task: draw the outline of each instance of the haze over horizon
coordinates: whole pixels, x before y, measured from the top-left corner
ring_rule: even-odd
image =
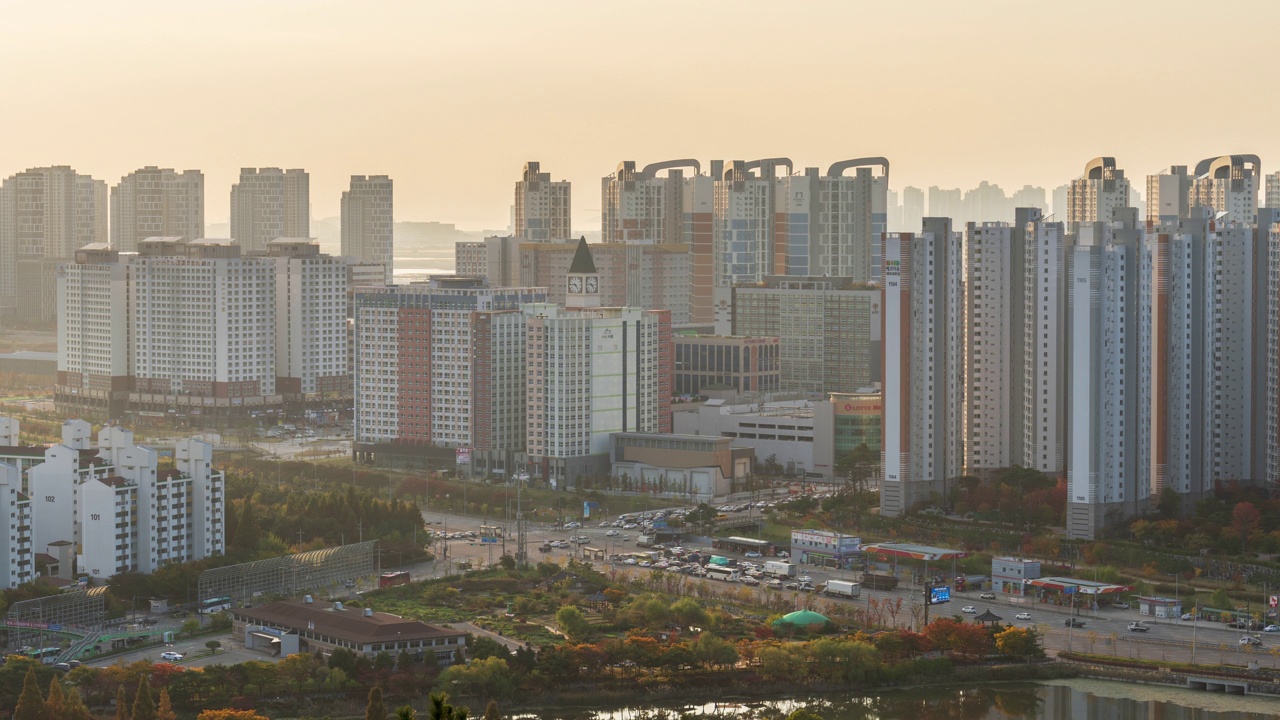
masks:
[[[1206,53],[1205,27],[1273,27],[1280,18],[1280,3],[1220,2],[1210,17],[1199,2],[1159,2],[1046,4],[1006,0],[932,5],[926,14],[909,3],[880,6],[832,1],[793,6],[757,0],[730,3],[649,2],[639,6],[573,0],[540,6],[513,2],[349,4],[335,0],[174,4],[154,0],[109,4],[78,0],[57,4],[7,5],[0,13],[0,61],[9,69],[0,132],[10,139],[2,176],[33,166],[67,164],[110,183],[146,164],[205,171],[207,223],[227,222],[229,189],[241,167],[302,167],[311,173],[312,217],[333,217],[351,174],[388,174],[396,181],[396,219],[449,221],[466,230],[506,228],[513,185],[525,160],[538,160],[553,177],[574,182],[574,233],[599,229],[599,181],[625,159],[641,164],[679,157],[739,159],[789,156],[798,168],[879,154],[892,162],[891,185],[971,187],[986,179],[1011,192],[1029,183],[1050,189],[1078,175],[1088,158],[1112,154],[1140,189],[1143,176],[1210,156],[1249,152],[1280,163],[1280,137],[1273,131],[1280,100],[1268,87],[1262,44],[1241,42],[1226,52]]]

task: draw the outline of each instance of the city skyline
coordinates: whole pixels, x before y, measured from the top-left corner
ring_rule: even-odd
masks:
[[[1069,11],[1035,4],[988,1],[982,7],[941,5],[922,15],[906,7],[863,7],[826,2],[780,17],[764,2],[746,2],[731,14],[718,5],[648,4],[642,8],[565,2],[560,14],[498,1],[451,8],[400,3],[356,8],[334,2],[223,3],[211,8],[136,2],[109,9],[77,1],[60,6],[9,7],[0,26],[0,59],[26,72],[13,74],[10,113],[0,113],[0,132],[17,139],[5,171],[62,164],[110,183],[144,165],[203,169],[209,191],[208,223],[228,222],[221,198],[242,166],[305,167],[314,178],[312,217],[334,217],[350,175],[385,174],[397,180],[397,214],[404,218],[442,220],[470,230],[506,227],[511,199],[506,182],[529,159],[579,187],[573,227],[599,227],[598,181],[623,159],[650,162],[677,157],[751,159],[788,154],[801,167],[836,157],[886,156],[894,160],[894,187],[972,187],[985,178],[1012,192],[1026,184],[1052,188],[1077,176],[1081,156],[1112,155],[1137,179],[1169,166],[1236,151],[1280,157],[1267,121],[1274,113],[1260,64],[1227,74],[1196,63],[1168,73],[1169,38],[1185,35],[1202,21],[1200,8],[1166,3],[1076,4]],[[1200,85],[1237,100],[1237,113],[1154,113],[1159,101]],[[1105,54],[1083,53],[1105,16],[1105,27],[1143,26],[1144,32],[1116,38]],[[1280,7],[1243,2],[1232,9],[1259,27],[1280,18]],[[183,51],[156,62],[155,43],[172,27],[185,27]],[[999,114],[959,112],[979,98],[1003,97],[1018,110]],[[181,116],[120,110],[152,105],[158,87],[167,106],[192,110]],[[1125,122],[1081,123],[1082,107],[1094,107]],[[523,82],[514,67],[539,68],[543,81]],[[742,105],[759,96],[781,98],[774,104]],[[699,75],[715,82],[674,82]],[[930,107],[957,109],[944,115],[925,111]],[[57,59],[30,67],[33,56]]]

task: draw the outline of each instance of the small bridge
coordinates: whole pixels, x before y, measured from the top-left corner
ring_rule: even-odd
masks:
[[[1248,681],[1227,678],[1187,676],[1186,680],[1188,688],[1216,692],[1222,692],[1227,694],[1248,695]]]

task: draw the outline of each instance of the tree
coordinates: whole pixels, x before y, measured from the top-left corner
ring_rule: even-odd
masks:
[[[45,712],[45,700],[39,689],[35,668],[31,666],[26,674],[21,692],[13,714],[13,720],[46,720],[47,716]]]
[[[65,693],[65,699],[60,720],[91,720],[91,717],[87,709],[79,692],[76,688],[72,688]]]
[[[297,693],[301,697],[304,684],[313,676],[315,660],[311,655],[304,653],[297,653],[286,657],[276,664],[280,677],[294,686]]]
[[[131,720],[156,720],[156,706],[151,694],[147,675],[143,675],[139,681],[138,689],[136,693],[131,716]]]
[[[387,720],[387,715],[383,700],[382,686],[376,685],[369,691],[366,709],[365,720]]]
[[[496,701],[491,699],[486,706],[485,711],[483,716],[483,720],[503,720]]]
[[[161,690],[159,701],[156,712],[156,720],[177,720],[176,712],[173,709],[168,689],[166,688]]]
[[[236,527],[236,533],[233,540],[235,548],[249,552],[256,550],[260,539],[260,534],[258,524],[254,514],[252,498],[248,496],[245,500],[242,513]]]
[[[684,597],[672,604],[670,608],[670,613],[681,627],[687,628],[692,626],[703,627],[707,625],[710,619],[706,611],[692,598]]]
[[[117,688],[116,699],[116,707],[115,720],[129,720],[130,716],[128,708],[127,696],[123,684]]]
[[[1009,657],[1030,659],[1044,657],[1044,652],[1040,647],[1034,630],[1011,626],[994,636],[996,650]]]
[[[1242,555],[1247,553],[1247,545],[1249,536],[1257,531],[1260,525],[1261,517],[1257,507],[1248,501],[1237,503],[1232,511],[1231,528],[1240,538],[1242,545]]]
[[[218,650],[221,646],[220,642],[216,640],[210,640],[205,643],[206,648],[210,649],[210,654],[212,655],[216,654]]]
[[[806,709],[801,708],[794,711],[787,716],[786,720],[824,720],[823,717]]]
[[[1229,595],[1225,589],[1219,588],[1210,595],[1209,602],[1210,606],[1219,610],[1229,611],[1234,608],[1234,604]]]
[[[469,709],[465,708],[458,708],[448,703],[448,695],[445,693],[434,693],[429,696],[429,716],[430,720],[466,720],[469,716]]]
[[[409,705],[404,705],[397,709],[396,714],[396,720],[416,720],[417,714],[415,710]]]
[[[45,715],[50,720],[60,720],[64,717],[66,701],[61,682],[57,676],[51,680],[47,698],[44,703]]]
[[[198,632],[201,628],[200,621],[194,617],[183,622],[180,628],[181,633],[188,636],[192,636]]]
[[[558,625],[571,642],[579,642],[587,637],[590,631],[590,627],[581,611],[573,606],[563,606],[557,611],[556,618]]]

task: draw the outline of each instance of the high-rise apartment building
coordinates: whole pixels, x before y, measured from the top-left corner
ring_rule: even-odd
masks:
[[[901,225],[897,228],[889,228],[894,232],[913,232],[920,227],[925,213],[925,195],[923,190],[911,186],[903,187],[902,196],[902,202]]]
[[[173,238],[153,238],[142,241],[139,254],[130,265],[130,297],[133,326],[131,350],[135,392],[152,396],[148,402],[163,403],[165,396],[178,395],[208,397],[211,406],[215,400],[265,403],[265,398],[276,395],[276,351],[275,264],[268,260],[242,255],[240,246],[230,241],[207,239],[183,242]]]
[[[567,181],[552,181],[550,174],[541,172],[539,162],[526,162],[521,179],[515,185],[514,236],[530,242],[561,242],[571,238],[571,183]]]
[[[243,248],[246,254],[264,251],[270,241],[280,237],[310,237],[310,225],[309,174],[303,169],[257,168],[242,168],[238,183],[232,186],[230,197],[230,225],[232,238]]]
[[[929,217],[958,219],[964,217],[963,198],[962,192],[959,188],[951,189],[941,188],[937,186],[931,186],[928,191],[928,205],[927,212]]]
[[[729,288],[741,284],[753,284],[774,273],[776,258],[774,213],[776,184],[776,167],[784,164],[790,173],[790,160],[733,161],[720,177],[715,178],[712,222],[714,287]]]
[[[116,419],[124,411],[180,413],[191,419],[213,423],[222,418],[279,407],[281,403],[334,400],[350,393],[347,353],[347,262],[320,254],[310,239],[276,239],[262,255],[246,256],[233,241],[211,239],[149,238],[141,242],[138,254],[121,254],[102,245],[89,246],[63,267],[60,279],[58,380],[54,400],[62,411]]]
[[[70,259],[78,248],[91,243],[108,241],[107,188],[104,182],[79,174],[67,165],[30,169],[7,178],[0,187],[0,315],[20,317],[24,322],[45,322],[53,319],[56,313],[52,292],[31,292],[30,288],[18,289],[22,278],[29,278],[44,288],[52,288],[56,283],[57,260]]]
[[[1070,281],[1068,316],[1069,430],[1067,531],[1071,538],[1096,538],[1106,526],[1147,509],[1152,491],[1152,291],[1155,258],[1136,226],[1136,210],[1129,208],[1125,222],[1081,224],[1075,245],[1069,253]]]
[[[110,239],[112,248],[121,252],[137,252],[139,241],[151,237],[183,237],[190,239],[204,237],[204,176],[200,170],[176,171],[172,169],[147,166],[122,177],[119,184],[111,188],[110,201],[111,228]]]
[[[1011,323],[1015,335],[1012,345],[1012,464],[1052,474],[1065,472],[1066,395],[1065,332],[1067,280],[1066,263],[1069,242],[1062,222],[1047,222],[1038,208],[1018,208],[1012,232],[1013,270],[1012,286],[1014,302]]]
[[[889,176],[889,164],[886,158],[862,158],[834,163],[818,181],[815,195],[817,214],[808,218],[816,228],[816,258],[811,258],[807,272],[793,272],[788,266],[786,274],[828,275],[851,278],[855,282],[880,282],[881,239],[887,230],[887,196]],[[817,168],[810,168],[805,174],[817,175]],[[849,177],[843,173],[852,169],[855,173]],[[881,170],[879,175],[873,174],[873,167]]]
[[[730,320],[716,324],[716,335],[725,335],[780,338],[781,390],[793,392],[853,392],[872,386],[880,380],[881,338],[881,291],[871,285],[855,283],[848,278],[783,276],[765,276],[760,285],[735,287],[730,290]]]
[[[411,462],[457,453],[471,471],[487,475],[495,471],[515,472],[516,456],[524,450],[525,321],[519,310],[522,305],[547,301],[545,288],[487,286],[481,278],[435,277],[430,282],[379,288],[360,288],[355,291],[355,402],[354,453],[357,458],[375,457],[388,462]]]
[[[1191,206],[1203,206],[1211,209],[1221,221],[1254,226],[1257,222],[1258,195],[1261,172],[1259,157],[1255,155],[1231,155],[1205,159],[1198,163],[1194,171],[1195,177],[1191,187]]]
[[[1110,223],[1116,210],[1131,207],[1130,185],[1122,170],[1116,167],[1115,159],[1110,157],[1098,157],[1087,163],[1081,176],[1071,182],[1068,191],[1066,220],[1069,229],[1084,223],[1102,222]]]
[[[881,486],[881,513],[898,517],[920,503],[945,496],[948,482],[962,474],[963,352],[963,260],[961,235],[952,231],[949,218],[925,218],[921,234],[889,233],[885,241],[883,301],[883,476]]]
[[[963,309],[964,328],[961,373],[965,380],[962,417],[964,444],[963,462],[966,475],[978,475],[1011,466],[1013,429],[1011,379],[1016,359],[1012,356],[1013,334],[1022,328],[1015,329],[1013,322],[1013,307],[1020,299],[1013,295],[1014,258],[1011,226],[1006,223],[989,222],[980,224],[969,223],[963,245],[964,260]]]
[[[129,301],[128,264],[120,262],[119,252],[103,243],[90,243],[76,252],[75,261],[64,265],[58,275],[57,305],[58,327],[58,359],[55,395],[61,402],[71,402],[102,417],[121,418],[127,404],[132,374],[129,353]]]
[[[1265,208],[1280,209],[1280,171],[1265,176]]]
[[[1146,221],[1151,225],[1175,223],[1190,216],[1191,206],[1191,191],[1193,179],[1188,173],[1187,167],[1174,165],[1168,170],[1147,177]]]
[[[268,253],[275,265],[274,293],[276,392],[287,401],[302,401],[306,396],[337,397],[349,393],[351,379],[348,372],[346,332],[347,316],[347,284],[349,265],[345,258],[320,254],[318,243],[306,238],[278,238],[268,243]]]
[[[1153,299],[1153,476],[1153,492],[1170,487],[1192,503],[1210,493],[1218,481],[1248,480],[1265,475],[1266,399],[1267,328],[1265,290],[1268,256],[1267,243],[1255,241],[1255,229],[1216,221],[1205,214],[1184,219],[1149,236],[1158,274]]]
[[[387,176],[353,176],[350,181],[350,189],[343,193],[341,201],[341,255],[353,258],[359,263],[381,263],[385,269],[384,284],[392,284],[394,267],[393,232],[393,181]]]

